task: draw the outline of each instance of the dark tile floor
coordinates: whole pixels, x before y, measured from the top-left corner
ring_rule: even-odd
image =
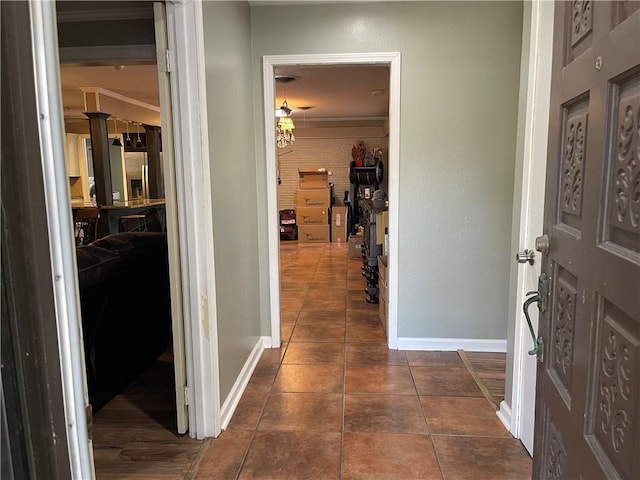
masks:
[[[211,443],[200,464],[196,479],[402,479],[530,479],[531,461],[523,446],[506,431],[456,352],[408,352],[387,350],[384,332],[378,320],[377,305],[366,305],[359,260],[348,260],[346,244],[283,244],[281,249],[282,281],[282,348],[265,351],[226,431]]]

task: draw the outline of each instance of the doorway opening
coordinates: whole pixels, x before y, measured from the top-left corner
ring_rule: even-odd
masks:
[[[167,178],[173,177],[173,135],[169,83],[166,64],[156,62],[157,50],[167,50],[166,18],[163,5],[141,2],[133,8],[112,5],[96,11],[89,5],[83,10],[66,2],[57,2],[58,42],[60,49],[60,73],[65,123],[67,169],[69,177],[70,202],[74,211],[91,209],[99,212],[94,238],[97,242],[81,248],[87,258],[78,253],[78,266],[99,274],[102,264],[92,264],[90,249],[101,248],[103,255],[112,255],[122,271],[89,285],[81,273],[79,277],[85,353],[90,399],[100,411],[93,417],[94,455],[98,472],[113,469],[104,453],[118,447],[124,452],[130,436],[118,429],[118,424],[133,423],[149,429],[142,436],[152,443],[165,441],[162,434],[184,434],[188,427],[188,414],[185,403],[186,365],[178,232],[176,226],[176,189]],[[100,39],[129,24],[135,24],[136,36],[121,38],[123,44],[109,48],[100,43]],[[104,179],[101,184],[95,168],[97,155],[102,157]],[[96,38],[86,35],[88,24],[97,19],[102,23],[91,32]],[[200,442],[184,438],[194,444],[193,453],[197,454]],[[95,124],[102,122],[103,131],[94,129]],[[93,196],[102,187],[102,199]],[[94,138],[103,136],[103,146]]]
[[[366,68],[382,67],[388,70],[388,144],[386,168],[388,175],[388,244],[388,344],[389,348],[397,348],[397,321],[396,310],[397,278],[398,184],[400,81],[400,53],[361,54],[351,54],[264,56],[263,61],[263,80],[267,168],[269,231],[269,269],[271,273],[270,292],[271,314],[271,342],[274,347],[281,345],[280,250],[280,205],[279,201],[278,164],[282,166],[287,148],[276,148],[276,117],[273,111],[286,99],[280,96],[289,94],[286,82],[280,92],[276,92],[276,78],[279,74],[295,77],[294,70],[305,76],[309,71],[321,76],[323,68],[330,69],[350,68],[357,72],[357,67]],[[354,139],[347,135],[348,150],[339,154],[350,160]],[[299,173],[295,166],[287,176],[295,179],[288,181],[290,185],[299,180]],[[298,120],[305,130],[311,122],[303,114]],[[294,103],[300,101],[299,107],[314,106],[301,96]],[[316,164],[315,169],[326,169],[327,184],[330,177],[328,168]],[[293,196],[295,188],[289,186],[289,197]],[[345,189],[337,194],[343,202]],[[309,139],[300,139],[302,143],[314,143]],[[310,156],[309,165],[315,160],[313,152]],[[322,110],[318,110],[317,118],[322,118]],[[344,170],[348,171],[349,162],[345,162]],[[295,152],[295,142],[289,151]],[[302,112],[314,110],[301,108]],[[284,193],[280,198],[287,198]],[[360,140],[356,134],[355,141]]]
[[[376,212],[380,213],[379,230],[384,230],[383,222],[388,219],[386,201],[389,180],[384,174],[388,156],[389,65],[360,65],[320,65],[276,67],[276,116],[278,120],[277,165],[281,252],[280,267],[282,286],[281,336],[283,343],[288,341],[295,321],[300,314],[304,295],[311,294],[334,298],[345,285],[336,278],[336,283],[322,288],[323,292],[305,290],[304,287],[315,286],[311,278],[313,266],[303,281],[299,276],[293,281],[284,265],[286,259],[300,265],[320,251],[342,252],[342,258],[347,257],[348,245],[352,243],[352,257],[362,262],[361,249],[355,250],[355,245],[361,246],[373,198],[377,195],[379,199]],[[371,270],[367,281],[361,277],[353,286],[357,293],[353,295],[355,301],[383,304],[385,314],[380,316],[382,322],[386,317],[386,295],[379,295],[378,256],[383,254],[383,234],[370,245],[370,257],[364,263]],[[283,118],[294,126],[294,134],[288,139],[280,126]],[[356,260],[355,265],[358,275],[360,270]],[[367,293],[361,289],[368,284]]]

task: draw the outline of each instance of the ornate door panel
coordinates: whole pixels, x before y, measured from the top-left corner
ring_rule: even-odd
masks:
[[[544,357],[538,369],[535,445],[534,478],[640,478],[640,2],[573,1],[556,3],[550,128],[544,226],[550,240],[550,250],[543,258],[543,270],[549,277],[548,309],[541,315],[540,332],[544,339]]]

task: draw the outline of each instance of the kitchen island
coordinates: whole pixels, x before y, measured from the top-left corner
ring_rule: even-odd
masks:
[[[78,218],[78,214],[84,210],[94,209],[99,209],[98,230],[97,238],[129,229],[122,221],[123,217],[127,217],[131,218],[132,215],[140,215],[140,221],[133,223],[137,226],[131,229],[139,230],[162,231],[166,231],[165,210],[165,199],[134,199],[126,201],[114,201],[112,205],[105,205],[97,207],[88,202],[78,201],[72,201],[71,204],[74,219]]]

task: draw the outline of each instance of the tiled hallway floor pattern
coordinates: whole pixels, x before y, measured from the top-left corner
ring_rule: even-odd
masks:
[[[292,242],[281,245],[282,348],[265,350],[256,368],[228,428],[211,443],[198,469],[198,479],[388,479],[530,479],[531,460],[519,441],[512,438],[498,419],[456,352],[429,352],[391,351],[387,349],[385,335],[378,318],[378,306],[365,304],[364,284],[359,261],[347,260],[346,244],[299,244]]]

